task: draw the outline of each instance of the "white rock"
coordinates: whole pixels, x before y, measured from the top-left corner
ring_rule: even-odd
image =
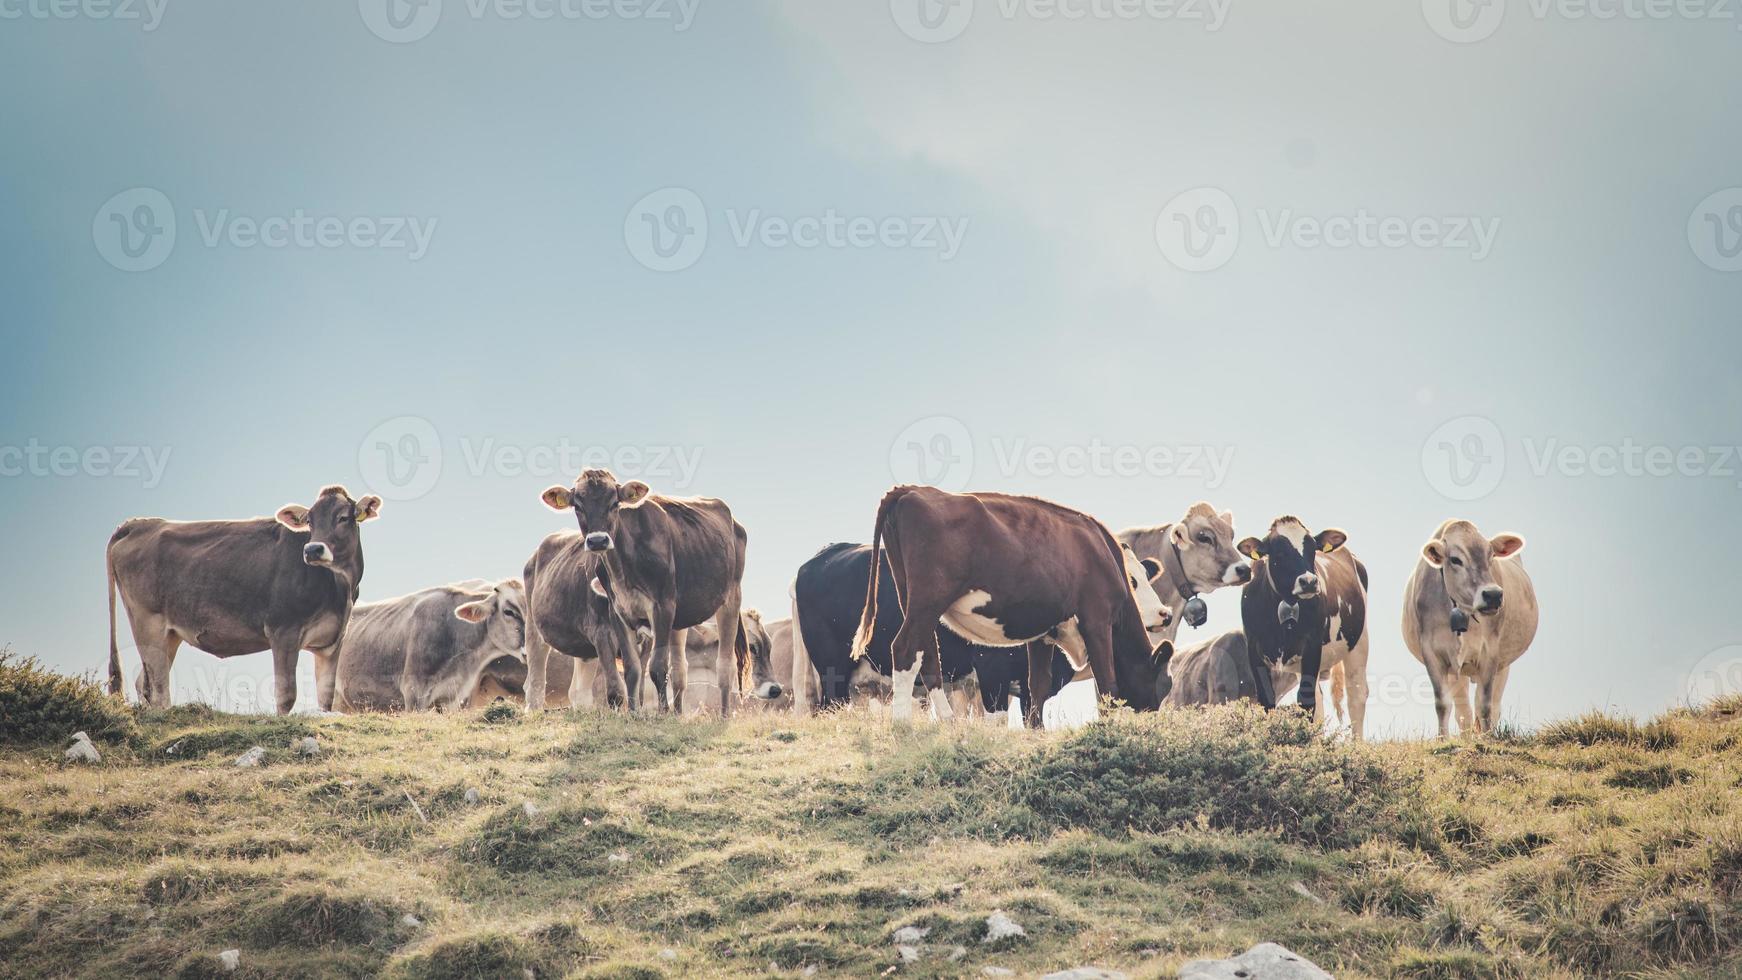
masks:
[[[468,788],[464,794],[464,802],[468,804],[475,804],[479,802],[480,796],[479,791],[475,788]]]
[[[101,761],[100,753],[89,740],[85,738],[76,740],[64,753],[64,757],[67,761],[96,763]]]
[[[419,928],[423,925],[423,921],[415,915],[411,913],[405,913],[400,920],[401,924],[411,928]]]
[[[1332,975],[1282,946],[1274,943],[1263,943],[1255,946],[1242,955],[1224,960],[1198,960],[1187,963],[1180,969],[1180,980],[1332,980]]]
[[[893,941],[898,944],[917,944],[924,940],[931,930],[914,926],[907,926],[896,930],[892,937]]]
[[[164,749],[166,755],[174,755],[178,754],[184,741],[179,739]]]
[[[814,965],[807,965],[801,973],[801,976],[808,978],[816,976],[820,969]]]
[[[1044,975],[1040,980],[1127,980],[1127,975],[1121,972],[1105,970],[1101,968],[1092,967],[1080,967]]]
[[[317,738],[314,736],[306,736],[298,743],[297,752],[304,756],[318,756],[321,752],[321,748]]]
[[[257,745],[252,747],[236,759],[234,764],[239,767],[257,767],[264,757],[265,751],[263,747]]]
[[[896,949],[900,958],[903,963],[910,963],[917,962],[920,958],[920,949],[913,945],[904,944],[897,945]]]
[[[75,742],[81,742],[90,743],[91,740],[87,732],[81,730],[75,733],[71,736],[71,740]]]
[[[1297,894],[1321,905],[1325,904],[1325,900],[1312,892],[1304,883],[1297,880],[1291,883],[1291,890]]]
[[[1026,936],[1026,930],[1001,910],[996,910],[986,918],[987,933],[981,942],[990,943],[1007,938]]]
[[[522,807],[523,813],[527,818],[531,818],[535,816],[539,813],[539,809],[535,804],[530,801],[524,801]]]
[[[630,858],[625,852],[613,852],[607,856],[608,862],[612,864],[624,864],[629,862]]]
[[[983,977],[995,978],[1010,977],[1015,975],[1013,970],[1006,968],[995,966],[984,966],[980,972]]]
[[[677,952],[671,948],[664,948],[659,951],[658,958],[665,961],[675,961],[678,957]]]
[[[218,958],[223,968],[226,972],[234,972],[239,968],[240,960],[240,953],[239,949],[230,949],[222,951],[218,954]]]

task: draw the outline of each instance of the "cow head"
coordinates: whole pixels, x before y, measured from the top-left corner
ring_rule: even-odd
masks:
[[[526,658],[524,647],[527,630],[527,599],[524,585],[517,579],[510,579],[499,583],[489,591],[476,594],[471,601],[457,607],[453,614],[465,622],[484,625],[488,645],[496,649],[509,651],[516,660],[524,663]]]
[[[311,537],[303,547],[303,559],[308,565],[316,567],[351,567],[361,555],[359,525],[380,515],[382,499],[370,494],[354,502],[343,486],[334,485],[322,488],[313,507],[290,504],[283,507],[276,514],[277,521],[291,530],[308,533]]]
[[[557,511],[573,510],[588,551],[609,551],[614,547],[621,509],[639,506],[647,497],[651,488],[636,479],[620,485],[610,470],[588,469],[577,477],[572,488],[553,486],[544,491],[542,498],[546,505]]]
[[[750,660],[749,667],[755,696],[765,700],[772,700],[780,697],[783,692],[782,686],[775,680],[771,661],[772,641],[762,621],[760,612],[755,609],[745,609],[741,617],[741,626],[746,636]]]
[[[1526,541],[1518,534],[1504,533],[1486,539],[1471,522],[1458,520],[1444,524],[1435,538],[1423,545],[1422,554],[1427,564],[1441,571],[1449,598],[1459,608],[1486,615],[1496,612],[1502,607],[1505,592],[1496,579],[1493,561],[1515,555],[1521,551]]]
[[[1136,604],[1141,624],[1147,633],[1162,634],[1172,622],[1172,613],[1158,595],[1155,582],[1164,573],[1161,564],[1153,559],[1139,559],[1128,545],[1120,544],[1125,582]]]
[[[1184,518],[1170,527],[1169,534],[1171,545],[1178,553],[1180,565],[1192,589],[1199,592],[1210,592],[1223,586],[1242,585],[1252,578],[1252,566],[1235,546],[1233,514],[1228,511],[1217,513],[1209,503],[1200,501],[1192,506]]]
[[[1273,522],[1265,538],[1247,537],[1240,542],[1238,550],[1260,565],[1256,575],[1263,575],[1269,586],[1281,599],[1278,611],[1279,621],[1288,626],[1298,621],[1300,604],[1318,599],[1323,586],[1318,572],[1317,557],[1342,547],[1348,536],[1341,529],[1329,528],[1316,534],[1311,533],[1297,517],[1283,516]]]

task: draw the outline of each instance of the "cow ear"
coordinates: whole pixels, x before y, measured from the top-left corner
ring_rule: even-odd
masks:
[[[743,615],[747,618],[755,621],[761,623],[761,614],[759,610],[755,608],[743,609]]]
[[[1188,536],[1184,520],[1173,523],[1168,531],[1172,542],[1175,547],[1184,546],[1189,545]]]
[[[481,623],[489,617],[492,611],[493,597],[467,603],[457,607],[454,614],[457,618],[470,623]]]
[[[1160,563],[1154,559],[1150,558],[1144,558],[1141,562],[1146,574],[1147,578],[1152,581],[1156,578],[1161,575],[1163,569]]]
[[[382,498],[373,494],[365,496],[356,503],[356,519],[359,523],[379,517],[382,504]]]
[[[1422,548],[1422,556],[1429,565],[1435,568],[1439,568],[1443,566],[1445,559],[1445,547],[1443,541],[1436,538],[1424,544]]]
[[[1241,540],[1237,546],[1237,550],[1251,559],[1256,560],[1263,558],[1264,554],[1262,542],[1258,538],[1249,536]]]
[[[1494,557],[1499,558],[1510,557],[1523,549],[1525,541],[1521,536],[1510,533],[1501,533],[1490,539]]]
[[[1231,529],[1234,525],[1234,516],[1230,510],[1220,512],[1219,517],[1220,520],[1228,524]]]
[[[1164,639],[1152,652],[1152,658],[1158,664],[1164,664],[1168,662],[1175,652],[1172,642]]]
[[[1321,551],[1327,553],[1333,552],[1344,545],[1347,539],[1347,533],[1337,528],[1327,528],[1315,536],[1315,542]]]
[[[568,488],[560,486],[553,486],[546,489],[541,496],[542,501],[551,509],[560,512],[571,508],[573,500],[571,492]]]
[[[291,530],[300,531],[309,531],[309,508],[296,504],[288,504],[278,510],[275,516],[278,522]]]
[[[640,480],[632,480],[620,486],[619,491],[619,501],[621,505],[629,507],[637,506],[646,498],[650,491],[649,486]]]

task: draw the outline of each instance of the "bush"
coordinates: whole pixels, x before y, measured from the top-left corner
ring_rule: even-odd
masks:
[[[521,716],[521,710],[513,704],[498,701],[485,708],[482,714],[482,721],[491,724],[510,724],[518,721]]]
[[[118,742],[133,736],[135,729],[132,713],[120,699],[105,695],[90,677],[69,677],[46,669],[34,658],[19,658],[9,649],[0,650],[0,745],[32,746],[68,740],[75,732],[83,730],[95,741]]]
[[[1600,744],[1642,745],[1646,742],[1645,734],[1633,719],[1617,719],[1599,712],[1593,711],[1579,717],[1553,723],[1542,729],[1538,736],[1539,743],[1549,746],[1575,745],[1583,747],[1591,747]]]
[[[1253,705],[1239,704],[1207,709],[1122,717],[1090,726],[1047,747],[1017,778],[1017,798],[1050,829],[1082,828],[1120,836],[1131,831],[1155,832],[1196,824],[1219,830],[1276,832],[1285,840],[1323,847],[1346,847],[1378,834],[1396,833],[1420,791],[1419,777],[1385,765],[1371,749],[1331,741],[1319,734],[1310,719],[1293,711],[1268,713]]]

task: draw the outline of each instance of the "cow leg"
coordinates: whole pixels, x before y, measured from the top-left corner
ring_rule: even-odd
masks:
[[[792,712],[795,716],[804,717],[811,713],[811,703],[808,683],[812,665],[804,640],[796,594],[796,581],[791,588],[790,621],[792,644],[790,690],[792,698]]]
[[[619,670],[618,661],[619,657],[615,651],[608,652],[602,649],[598,658],[600,669],[604,676],[605,682],[607,707],[612,709],[623,708],[627,705],[627,696],[623,677]],[[619,624],[623,634],[622,640],[619,646],[625,659],[638,641],[634,633],[625,626]]]
[[[273,641],[272,650],[274,673],[276,712],[281,715],[289,714],[296,702],[296,670],[300,647],[294,641]]]
[[[1501,698],[1509,670],[1508,666],[1490,674],[1479,682],[1477,693],[1477,731],[1486,734],[1492,732],[1499,720]]]
[[[922,645],[920,662],[922,679],[926,685],[928,708],[934,719],[943,722],[953,721],[954,713],[944,681],[941,664],[941,654],[935,629],[927,635]]]
[[[1053,647],[1043,640],[1034,640],[1026,644],[1028,656],[1028,686],[1029,698],[1025,710],[1027,725],[1032,728],[1040,728],[1042,724],[1042,708],[1052,689]]]
[[[896,722],[909,722],[912,716],[914,683],[921,670],[920,655],[930,643],[932,651],[936,649],[936,631],[939,619],[945,610],[938,608],[922,608],[910,594],[910,604],[905,608],[902,623],[891,644],[891,719]],[[941,684],[941,667],[937,673]]]
[[[129,608],[128,612],[136,649],[141,661],[141,669],[135,680],[135,686],[141,706],[154,709],[168,708],[170,704],[169,691],[169,674],[175,652],[181,641],[162,617]]]
[[[1251,641],[1247,644],[1250,671],[1253,679],[1254,695],[1259,704],[1267,710],[1273,710],[1277,703],[1276,686],[1273,680],[1273,667],[1264,657],[1257,642]]]
[[[1344,690],[1342,697],[1346,700],[1346,710],[1352,736],[1355,741],[1364,741],[1364,722],[1369,688],[1367,672],[1368,650],[1368,634],[1364,631],[1360,640],[1350,652],[1340,666]]]
[[[661,637],[669,636],[676,632],[671,629],[670,620],[662,617],[656,611],[652,628],[653,644],[648,662],[649,677],[655,689],[658,709],[662,714],[672,709],[669,698],[672,657],[669,641],[661,641]],[[681,654],[678,659],[682,661]]]
[[[1425,665],[1434,694],[1439,738],[1449,738],[1452,712],[1452,685],[1462,680],[1454,673],[1445,669],[1439,657],[1429,650],[1425,658]]]
[[[552,654],[551,648],[544,643],[533,622],[534,617],[528,614],[526,639],[527,673],[523,691],[524,709],[529,712],[536,712],[545,710],[549,658]],[[574,703],[571,694],[571,708]]]
[[[336,644],[323,650],[313,650],[316,682],[317,708],[323,712],[332,712],[340,652],[340,644]]]
[[[716,670],[720,695],[722,719],[729,718],[738,693],[738,663],[736,654],[737,638],[740,622],[740,610],[741,596],[735,587],[714,617],[720,639],[716,655]]]
[[[1471,679],[1460,673],[1453,673],[1450,679],[1450,688],[1460,734],[1468,733],[1475,730],[1470,693]]]
[[[625,699],[630,713],[640,712],[645,706],[644,678],[645,674],[644,646],[632,641],[624,647],[622,660]]]
[[[670,659],[671,709],[681,717],[684,713],[687,699],[688,675],[687,642],[689,634],[688,630],[673,631],[673,638],[669,654]],[[662,710],[665,709],[665,692],[661,689],[660,696]]]

